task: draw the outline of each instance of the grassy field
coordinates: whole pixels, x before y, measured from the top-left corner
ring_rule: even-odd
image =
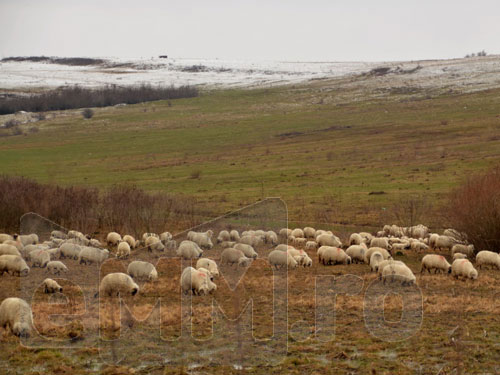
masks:
[[[291,222],[330,222],[378,226],[401,196],[416,194],[433,203],[440,200],[448,190],[470,174],[497,164],[500,159],[500,90],[463,94],[438,93],[431,98],[427,93],[370,95],[360,96],[334,80],[316,82],[309,85],[249,90],[228,90],[208,92],[197,98],[133,105],[125,107],[97,109],[93,119],[84,120],[78,111],[61,112],[54,118],[37,123],[38,132],[26,131],[26,136],[0,138],[0,173],[24,175],[42,182],[97,186],[105,189],[114,184],[133,184],[151,191],[166,191],[191,196],[210,207],[216,215],[269,196],[281,197],[287,202]]]

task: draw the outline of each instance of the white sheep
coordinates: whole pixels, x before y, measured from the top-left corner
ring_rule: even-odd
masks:
[[[203,251],[198,245],[198,244],[192,241],[188,240],[183,240],[180,244],[177,250],[177,255],[183,258],[184,259],[192,259],[199,258],[203,255]]]
[[[14,255],[21,256],[21,254],[20,252],[15,246],[7,244],[3,243],[5,244],[0,244],[0,255]]]
[[[273,231],[266,231],[264,239],[267,244],[276,245],[279,243],[277,234]]]
[[[386,259],[388,260],[384,260],[378,263],[377,270],[377,272],[379,279],[382,279],[383,270],[387,265],[392,264],[399,264],[403,265],[405,264],[401,261],[390,259]]]
[[[145,246],[149,249],[147,250],[151,252],[154,251],[162,252],[166,249],[164,245],[159,238],[152,236],[148,237],[145,242]]]
[[[224,248],[233,247],[234,247],[234,245],[238,242],[232,241],[225,241],[220,243],[220,247],[224,249]]]
[[[22,257],[15,255],[0,255],[0,275],[2,275],[6,272],[12,275],[23,276],[27,276],[30,270],[30,269]]]
[[[451,266],[443,256],[435,254],[428,254],[423,257],[421,263],[421,272],[422,274],[426,269],[430,274],[433,269],[434,273],[441,272],[451,273]]]
[[[68,269],[62,262],[58,261],[50,261],[47,265],[47,270],[48,272],[53,274],[58,275],[62,272],[65,273],[69,270]]]
[[[238,249],[232,248],[225,248],[221,254],[221,265],[226,264],[231,265],[236,264],[244,267],[249,265],[250,259],[246,257],[242,251]]]
[[[367,250],[366,246],[363,241],[363,245],[353,245],[349,246],[346,251],[346,254],[351,257],[352,261],[355,263],[363,263],[365,260],[365,254]]]
[[[365,232],[360,232],[359,234],[363,239],[366,245],[368,245],[371,241],[373,239],[373,235],[371,233]]]
[[[415,285],[416,282],[416,278],[410,268],[403,264],[390,264],[383,268],[382,277],[384,284],[388,281],[401,281],[402,285]]]
[[[77,244],[66,242],[61,245],[59,249],[60,251],[60,258],[63,258],[78,259],[79,254],[81,250],[81,246],[77,245]]]
[[[443,250],[451,250],[452,248],[456,243],[455,239],[451,237],[443,235],[439,235],[434,245],[434,249]]]
[[[316,241],[320,247],[323,246],[337,247],[341,247],[342,245],[341,241],[335,236],[333,234],[329,234],[325,233],[326,234],[320,234],[317,238],[316,236]]]
[[[291,235],[295,237],[296,238],[305,238],[303,230],[300,228],[296,228],[292,230]]]
[[[227,230],[224,230],[220,231],[217,237],[217,243],[220,243],[226,241],[231,241],[231,237],[229,232]]]
[[[51,248],[46,250],[49,255],[51,260],[59,259],[60,257],[60,249],[58,248]]]
[[[262,245],[263,243],[263,241],[261,237],[257,235],[253,235],[249,234],[247,235],[245,235],[240,238],[240,243],[246,244],[251,246],[255,248]]]
[[[212,293],[216,291],[217,289],[217,285],[213,282],[214,280],[214,276],[209,270],[202,267],[201,267],[196,270],[199,272],[201,272],[206,274],[208,278],[207,282],[208,286],[208,293]]]
[[[237,230],[231,230],[230,233],[230,240],[233,241],[238,242],[240,240],[240,236]]]
[[[473,280],[477,279],[478,275],[478,273],[476,269],[475,269],[470,261],[466,259],[456,259],[452,264],[452,275],[456,278],[462,277],[466,279],[467,278],[469,278]]]
[[[30,234],[28,235],[21,235],[18,237],[20,241],[23,245],[24,246],[31,244],[37,244],[39,240],[37,235],[35,234]]]
[[[314,228],[310,227],[305,227],[303,230],[303,231],[305,238],[311,239],[315,238],[315,236],[316,230]]]
[[[32,263],[32,267],[36,267],[45,268],[46,266],[50,261],[50,256],[48,252],[44,250],[34,250],[29,253],[29,259],[30,259]]]
[[[206,258],[199,258],[196,264],[196,269],[203,268],[207,269],[214,277],[218,277],[219,275],[219,271],[216,262],[210,259]]]
[[[470,258],[473,258],[474,256],[474,249],[475,251],[474,245],[466,245],[460,244],[456,244],[452,246],[451,253],[452,257],[455,253],[461,253],[466,255]]]
[[[245,244],[242,243],[234,245],[234,248],[242,251],[247,258],[251,258],[255,259],[259,256],[258,255],[252,246]]]
[[[312,260],[307,253],[303,250],[301,250],[293,248],[290,248],[286,251],[291,255],[292,255],[299,265],[304,267],[308,267],[312,266]]]
[[[419,252],[421,251],[425,251],[429,250],[429,247],[424,243],[417,240],[416,240],[412,242],[411,242],[410,246],[411,250]]]
[[[361,243],[364,243],[364,239],[363,238],[360,234],[356,233],[352,233],[350,236],[349,241],[349,245],[361,245]]]
[[[158,278],[158,273],[154,265],[148,262],[142,261],[133,261],[128,265],[127,272],[132,278],[141,280],[156,281]]]
[[[128,242],[122,240],[118,245],[117,252],[117,258],[121,259],[125,259],[129,257],[131,252],[130,246],[128,243]]]
[[[453,260],[460,259],[466,259],[468,255],[464,254],[458,252],[453,254]]]
[[[392,250],[395,251],[401,251],[409,249],[410,245],[410,243],[408,242],[404,242],[400,243],[394,243],[392,246]]]
[[[44,288],[44,293],[50,294],[59,292],[60,294],[63,290],[63,288],[54,280],[50,278],[46,278],[43,282],[42,284]]]
[[[307,239],[305,238],[298,237],[294,239],[294,246],[297,248],[304,248],[307,242]]]
[[[135,283],[131,277],[127,274],[118,272],[119,273],[111,273],[106,275],[101,281],[99,289],[100,293],[108,296],[117,295],[124,295],[129,294],[133,296],[137,294],[139,290],[139,286]]]
[[[269,253],[268,257],[268,261],[270,265],[275,267],[277,270],[285,267],[292,268],[296,268],[298,265],[297,261],[293,257],[290,253],[278,250],[274,250]]]
[[[371,268],[371,271],[374,272],[378,271],[378,268],[381,262],[382,262],[385,260],[382,254],[378,251],[374,251],[370,256],[370,259],[369,264]]]
[[[370,243],[370,247],[377,247],[382,248],[387,250],[391,250],[392,248],[387,238],[379,238],[375,237],[374,239],[373,237]]]
[[[0,244],[4,243],[6,241],[14,241],[14,239],[11,235],[3,233],[0,233]]]
[[[196,243],[203,249],[211,249],[213,246],[213,242],[212,244],[211,238],[213,235],[213,231],[209,230],[206,232],[196,232],[192,231],[188,232],[188,234],[187,239]]]
[[[3,242],[4,245],[11,245],[15,247],[21,252],[24,247],[23,243],[21,242],[18,236],[19,235],[14,235],[14,239],[12,240],[8,240]]]
[[[68,235],[62,231],[57,230],[53,230],[51,233],[51,238],[60,239],[62,239],[63,240],[68,238]]]
[[[279,238],[282,243],[286,243],[289,237],[291,236],[292,230],[287,228],[281,228],[279,232]]]
[[[281,244],[277,245],[274,249],[274,250],[287,251],[289,249],[296,249],[293,246],[284,244]]]
[[[123,241],[127,242],[129,245],[131,249],[135,249],[138,243],[133,236],[127,234],[123,236]]]
[[[162,233],[159,236],[160,241],[164,244],[167,244],[173,237],[171,233],[167,231]]]
[[[210,287],[208,283],[209,277],[208,273],[197,270],[192,267],[186,267],[183,271],[181,275],[180,282],[182,293],[186,294],[190,291],[195,295],[208,294]]]
[[[78,259],[78,264],[91,264],[95,263],[99,264],[105,261],[109,256],[109,251],[106,249],[102,250],[97,248],[87,247],[83,247],[79,254]]]
[[[335,247],[327,246],[321,246],[320,251],[321,249],[319,262],[324,265],[347,264],[351,264],[352,260],[350,256],[348,256],[342,249]]]
[[[30,336],[33,323],[33,318],[31,308],[24,300],[14,297],[6,298],[0,305],[0,325],[4,328],[9,327],[13,334],[20,337],[28,337]]]
[[[365,256],[364,259],[365,263],[370,264],[371,255],[375,252],[377,251],[383,256],[384,260],[391,259],[392,259],[392,256],[391,255],[386,249],[378,247],[371,247],[365,252]]]
[[[317,251],[318,247],[318,245],[316,241],[307,241],[305,246],[305,250],[310,251]]]
[[[500,255],[497,253],[491,251],[485,250],[483,250],[478,252],[476,256],[476,261],[477,267],[482,269],[483,266],[493,266],[500,270]]]
[[[106,239],[108,245],[113,246],[118,245],[122,239],[121,235],[119,233],[115,232],[109,232]]]

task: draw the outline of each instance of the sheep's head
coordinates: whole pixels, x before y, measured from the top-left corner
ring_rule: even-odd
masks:
[[[30,335],[30,325],[24,322],[16,322],[13,327],[13,329],[12,329],[14,334],[19,337],[29,337]]]
[[[478,278],[478,274],[477,270],[474,269],[470,271],[469,276],[471,279],[476,280]]]
[[[350,256],[347,256],[347,263],[348,265],[352,263],[352,260]]]

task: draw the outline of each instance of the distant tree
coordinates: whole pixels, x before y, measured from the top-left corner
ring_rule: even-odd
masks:
[[[93,109],[87,108],[82,111],[82,115],[85,119],[89,119],[93,117],[94,113]]]

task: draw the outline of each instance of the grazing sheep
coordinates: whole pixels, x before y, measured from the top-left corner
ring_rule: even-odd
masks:
[[[111,246],[114,246],[119,244],[122,239],[122,238],[120,234],[116,232],[109,232],[107,236],[107,244]]]
[[[252,246],[240,243],[241,244],[238,244],[234,245],[234,248],[242,251],[247,258],[251,258],[256,259],[258,256],[258,254],[257,254]]]
[[[443,256],[435,254],[428,254],[423,257],[421,263],[421,273],[423,273],[426,269],[430,274],[432,269],[434,269],[434,273],[441,272],[451,273],[451,266]]]
[[[122,295],[129,294],[133,296],[137,294],[139,290],[139,287],[133,280],[130,276],[124,273],[110,273],[105,276],[101,281],[99,291],[100,289],[100,293],[108,296],[117,295]]]
[[[265,239],[265,243],[273,245],[277,245],[279,243],[277,234],[273,231],[266,231],[264,239]]]
[[[437,239],[434,246],[434,249],[442,250],[451,250],[452,248],[456,243],[456,241],[451,237],[450,237],[442,235],[437,238]]]
[[[240,238],[240,243],[249,245],[255,248],[256,247],[261,246],[263,242],[261,237],[254,235],[250,235],[245,235]]]
[[[455,253],[461,253],[466,255],[470,258],[473,258],[474,256],[474,252],[475,250],[474,245],[466,245],[460,244],[456,244],[452,246],[451,253],[452,257]]]
[[[439,234],[433,233],[428,237],[428,244],[430,248],[435,249],[437,240],[438,240],[439,236]]]
[[[453,260],[460,259],[466,259],[467,257],[467,255],[466,254],[458,253],[454,253],[453,256]]]
[[[303,230],[299,228],[296,228],[292,230],[291,235],[292,236],[296,238],[304,238],[304,234]]]
[[[280,244],[278,245],[273,249],[275,250],[286,251],[290,249],[296,249],[293,246],[284,244]]]
[[[14,239],[11,235],[2,233],[0,235],[0,244],[1,244],[6,241],[14,241]]]
[[[320,247],[323,246],[337,247],[341,247],[343,245],[342,244],[339,239],[335,236],[330,234],[320,234],[316,239],[316,241]]]
[[[305,238],[297,237],[299,238],[295,238],[294,242],[294,246],[297,248],[304,248],[307,242],[307,239]]]
[[[315,252],[318,248],[318,244],[314,241],[307,241],[305,246],[305,250],[312,251],[314,250]]]
[[[421,251],[425,251],[429,250],[429,247],[425,244],[419,241],[413,241],[410,246],[411,250],[419,252]]]
[[[213,242],[212,244],[211,238],[213,235],[213,231],[209,230],[206,232],[196,232],[192,231],[188,232],[187,239],[196,243],[203,249],[211,249],[213,246]]]
[[[30,269],[22,257],[15,255],[0,255],[0,275],[2,275],[6,272],[12,275],[16,275],[20,277],[23,276],[27,276],[30,270]]]
[[[43,282],[42,284],[44,288],[44,293],[50,294],[55,293],[61,293],[63,290],[63,288],[54,280],[50,278],[46,278]]]
[[[310,239],[315,238],[315,236],[316,230],[314,228],[310,227],[305,227],[303,230],[304,236],[305,238]]]
[[[477,267],[482,269],[483,266],[493,266],[500,270],[500,255],[494,252],[486,250],[481,250],[476,256],[476,261]]]
[[[207,269],[214,277],[218,277],[219,275],[219,271],[216,262],[210,259],[206,258],[201,258],[197,261],[196,265],[196,269],[203,268]]]
[[[69,270],[68,269],[62,262],[58,261],[50,261],[47,265],[47,271],[55,275],[59,275],[61,272],[65,273]]]
[[[32,244],[37,244],[39,240],[37,235],[35,234],[30,234],[28,235],[22,235],[18,236],[19,239],[23,246],[29,245]]]
[[[73,243],[68,243],[68,242],[62,244],[59,249],[60,251],[60,258],[63,258],[78,259],[81,250],[81,246],[78,245]]]
[[[394,243],[392,246],[392,250],[395,251],[401,251],[406,250],[410,248],[410,243],[408,242],[405,242],[401,243]]]
[[[49,255],[51,260],[59,259],[60,257],[60,249],[58,248],[51,248],[46,250]]]
[[[347,264],[351,264],[352,260],[350,256],[348,256],[342,249],[335,247],[327,246],[323,246],[317,251],[321,250],[319,257],[319,262],[324,265]]]
[[[291,236],[292,230],[287,228],[281,228],[279,232],[279,238],[282,243],[286,243],[287,242],[289,237]]]
[[[19,250],[14,246],[7,244],[0,244],[0,255],[14,255],[21,256],[21,254]]]
[[[118,245],[117,252],[117,258],[121,259],[125,259],[129,257],[131,252],[130,246],[128,243],[128,242],[122,240]]]
[[[366,244],[368,245],[371,241],[373,239],[373,235],[371,233],[365,232],[360,232],[359,234],[363,239],[365,243]]]
[[[0,305],[0,324],[5,330],[8,326],[11,332],[18,337],[30,337],[33,321],[32,312],[30,307],[24,300],[14,297],[10,298],[6,298]]]
[[[238,249],[232,248],[225,248],[221,254],[221,264],[227,264],[231,265],[236,264],[243,267],[248,265],[250,260],[244,255],[243,251]]]
[[[296,268],[298,265],[297,261],[296,261],[290,253],[281,251],[279,250],[274,250],[269,253],[268,258],[268,262],[278,270],[284,267],[292,268]]]
[[[371,255],[375,252],[377,251],[383,256],[384,260],[391,259],[392,259],[392,256],[391,255],[386,249],[378,247],[370,247],[365,253],[365,257],[364,259],[365,263],[370,264]]]
[[[240,240],[240,236],[237,230],[231,230],[230,233],[230,240],[233,241],[238,242]]]
[[[135,279],[139,279],[151,281],[156,281],[158,278],[158,274],[156,269],[152,263],[141,261],[133,261],[128,265],[127,272],[131,277]]]
[[[109,255],[109,251],[106,249],[102,250],[97,248],[87,247],[83,247],[79,254],[78,259],[78,264],[88,264],[97,263],[99,264],[103,262],[107,259]]]
[[[50,256],[48,252],[44,250],[33,250],[33,251],[29,253],[29,260],[31,260],[33,269],[35,267],[45,268],[50,261]]]
[[[374,272],[378,271],[379,264],[383,261],[384,261],[384,258],[382,254],[378,251],[374,251],[370,256],[370,260],[369,262],[371,269],[372,272]]]
[[[138,244],[138,240],[137,242],[134,237],[130,235],[124,235],[123,237],[123,241],[127,242],[131,249],[135,249]]]
[[[392,248],[387,238],[379,238],[375,237],[377,238],[372,238],[370,245],[371,248],[376,247],[382,248],[387,250],[391,250]]]
[[[159,236],[160,241],[164,244],[167,244],[168,241],[172,240],[173,237],[171,233],[167,231],[162,233]]]
[[[91,247],[102,248],[103,246],[101,242],[99,240],[95,239],[90,239],[88,245]]]
[[[145,243],[148,238],[150,237],[154,237],[158,239],[159,239],[159,235],[155,233],[145,232],[147,233],[143,233],[142,239],[144,243]]]
[[[199,258],[203,255],[203,250],[199,247],[197,243],[187,240],[183,240],[185,241],[182,241],[177,250],[176,254],[184,259],[192,259]]]
[[[8,240],[3,242],[3,245],[10,245],[16,247],[19,252],[20,252],[23,250],[24,246],[19,239],[15,239],[13,240]]]
[[[456,278],[462,277],[465,279],[469,278],[473,280],[477,279],[478,275],[478,273],[476,269],[475,269],[470,261],[466,259],[456,259],[452,264],[452,275]]]
[[[224,248],[233,247],[237,243],[234,241],[225,241],[221,243],[220,242],[220,247],[224,249]]]
[[[382,278],[384,285],[388,281],[392,282],[395,281],[401,281],[402,285],[415,285],[416,281],[416,278],[410,268],[403,264],[390,264],[385,266],[382,273]]]
[[[387,259],[380,262],[378,265],[377,273],[380,280],[382,279],[383,270],[387,265],[391,264],[395,264],[406,265],[401,261],[399,261],[391,259]]]
[[[181,289],[184,294],[186,294],[190,291],[195,295],[209,294],[210,288],[208,281],[209,277],[207,272],[197,270],[192,267],[186,267],[183,271],[180,279]]]
[[[64,240],[68,238],[68,235],[62,231],[57,230],[53,230],[51,233],[51,238],[60,239]]]
[[[352,261],[355,263],[364,263],[365,261],[365,254],[367,250],[365,246],[361,245],[352,245],[346,250],[346,254],[351,257]]]
[[[231,241],[231,238],[230,234],[227,230],[223,230],[221,231],[220,231],[218,236],[217,239],[217,243],[220,243],[226,241]]]
[[[208,291],[210,294],[218,289],[217,288],[216,284],[212,281],[214,281],[214,276],[209,270],[202,267],[201,267],[196,270],[199,272],[201,272],[206,274],[208,278],[207,285],[208,283]]]
[[[165,250],[165,246],[164,245],[159,238],[152,236],[149,237],[148,236],[145,242],[145,245],[148,249],[149,252],[156,251],[162,252]]]
[[[297,262],[299,266],[307,267],[312,266],[312,260],[309,256],[304,250],[300,250],[293,248],[289,248],[287,251]]]
[[[350,236],[349,241],[349,245],[361,245],[361,243],[364,243],[364,239],[363,238],[360,234],[356,233],[352,233]]]
[[[379,231],[376,233],[376,237],[383,237],[389,234],[387,232],[387,234],[383,231]]]

